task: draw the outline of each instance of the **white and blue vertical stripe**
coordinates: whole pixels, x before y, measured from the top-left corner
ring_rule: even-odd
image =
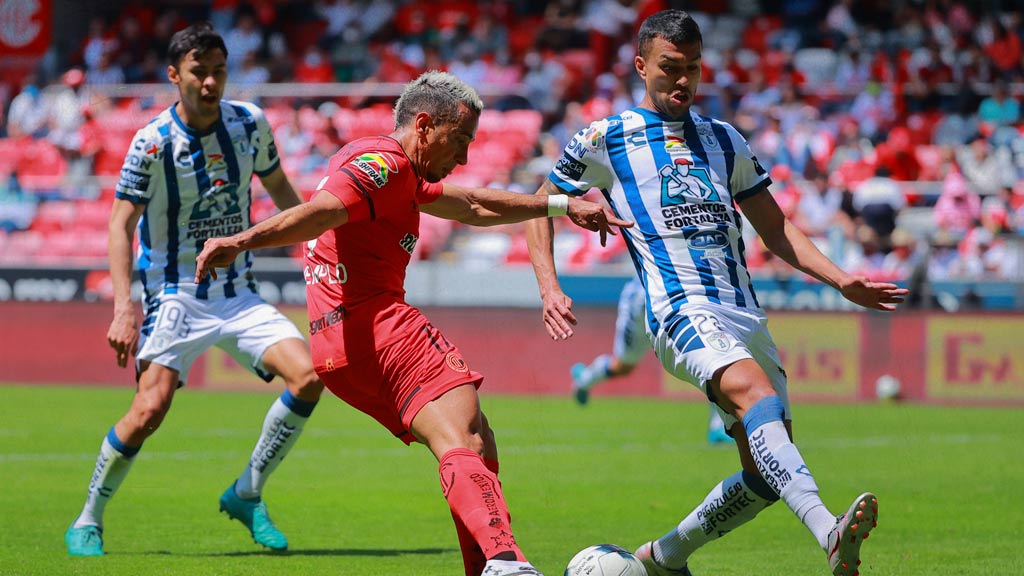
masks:
[[[742,220],[736,206],[736,195],[751,195],[764,189],[770,181],[757,164],[745,141],[729,124],[692,113],[685,121],[673,121],[653,111],[637,108],[592,124],[604,136],[603,151],[568,145],[563,159],[549,177],[560,189],[578,194],[599,186],[617,216],[636,222],[634,227],[623,231],[634,265],[648,292],[648,323],[653,331],[666,330],[681,351],[704,346],[684,312],[688,304],[709,303],[746,308],[759,308],[745,263],[741,231]],[[676,165],[682,158],[692,169],[705,169],[718,199],[689,197],[680,205],[662,201],[662,167]],[[695,216],[682,225],[668,222],[681,215],[673,209],[692,209],[696,206],[713,207],[707,212],[681,213]],[[724,245],[709,248],[689,241],[698,233],[723,239]],[[685,140],[685,147],[665,148],[670,137]],[[582,131],[573,142],[584,140]]]
[[[161,294],[184,292],[202,299],[238,296],[240,290],[257,291],[251,272],[253,260],[248,252],[242,253],[218,280],[208,278],[198,285],[194,284],[195,259],[206,238],[232,234],[250,227],[251,180],[254,173],[264,176],[276,170],[279,163],[268,123],[259,108],[249,103],[221,101],[221,119],[203,134],[184,124],[171,106],[137,133],[128,152],[116,197],[146,206],[139,228],[138,268],[149,299],[154,300]]]

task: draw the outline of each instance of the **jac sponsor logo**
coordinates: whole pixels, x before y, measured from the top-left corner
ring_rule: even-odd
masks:
[[[1020,336],[1024,331],[1024,318],[1000,318],[988,316],[961,316],[957,318],[928,320],[928,376],[929,396],[940,398],[991,399],[1024,399],[1024,358],[1020,353]]]

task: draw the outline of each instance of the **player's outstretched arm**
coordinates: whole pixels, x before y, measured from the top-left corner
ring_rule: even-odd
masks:
[[[445,182],[442,195],[433,202],[421,205],[420,209],[424,212],[438,217],[455,220],[469,225],[484,226],[520,222],[553,214],[565,215],[578,226],[601,234],[601,244],[604,245],[608,234],[614,235],[614,226],[629,227],[632,223],[618,218],[609,210],[595,203],[575,198],[564,197],[553,206],[545,196],[519,194],[503,190],[484,188],[466,188]]]
[[[229,267],[240,252],[260,248],[289,245],[317,238],[325,231],[345,224],[348,220],[348,213],[343,203],[332,194],[322,191],[317,193],[310,202],[294,206],[267,219],[247,230],[230,237],[212,238],[204,243],[202,252],[198,255],[195,282],[199,284],[208,273],[217,278],[216,267]]]
[[[850,275],[838,267],[827,257],[794,225],[787,219],[770,193],[766,190],[739,202],[744,214],[761,236],[767,247],[775,254],[797,269],[837,289],[850,301],[867,308],[885,311],[895,310],[896,305],[903,302],[908,290],[891,283],[872,282],[863,277]]]
[[[550,217],[527,221],[527,241],[530,255],[542,300],[542,318],[548,334],[555,340],[563,340],[573,335],[573,327],[577,322],[572,310],[572,300],[561,291],[553,256],[553,226]],[[548,196],[561,193],[550,181],[546,181],[534,195],[546,200]]]

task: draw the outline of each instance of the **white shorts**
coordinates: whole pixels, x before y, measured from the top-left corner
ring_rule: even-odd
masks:
[[[179,387],[186,383],[190,367],[196,359],[212,345],[227,351],[240,364],[268,382],[274,377],[263,367],[262,356],[270,346],[288,338],[304,339],[294,324],[278,310],[264,301],[257,294],[243,293],[233,298],[220,298],[213,300],[200,300],[188,294],[164,294],[159,296],[157,304],[149,308],[142,327],[136,362],[147,361],[171,368],[179,372]]]
[[[661,326],[668,328],[660,330],[653,338],[655,351],[665,369],[678,378],[694,385],[708,395],[707,384],[719,369],[744,359],[754,359],[760,366],[783,403],[786,420],[791,419],[786,376],[776,347],[767,328],[767,319],[763,313],[712,304],[690,304],[681,308],[678,315]],[[727,429],[738,420],[716,405]]]
[[[624,286],[619,298],[613,347],[613,353],[622,363],[633,366],[637,365],[651,348],[651,341],[647,334],[646,321],[646,292],[640,280],[635,278]]]

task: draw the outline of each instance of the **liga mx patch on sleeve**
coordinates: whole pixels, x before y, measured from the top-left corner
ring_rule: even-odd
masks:
[[[366,152],[355,158],[350,163],[368,176],[377,188],[381,188],[386,185],[390,174],[398,172],[397,163],[387,152]]]

